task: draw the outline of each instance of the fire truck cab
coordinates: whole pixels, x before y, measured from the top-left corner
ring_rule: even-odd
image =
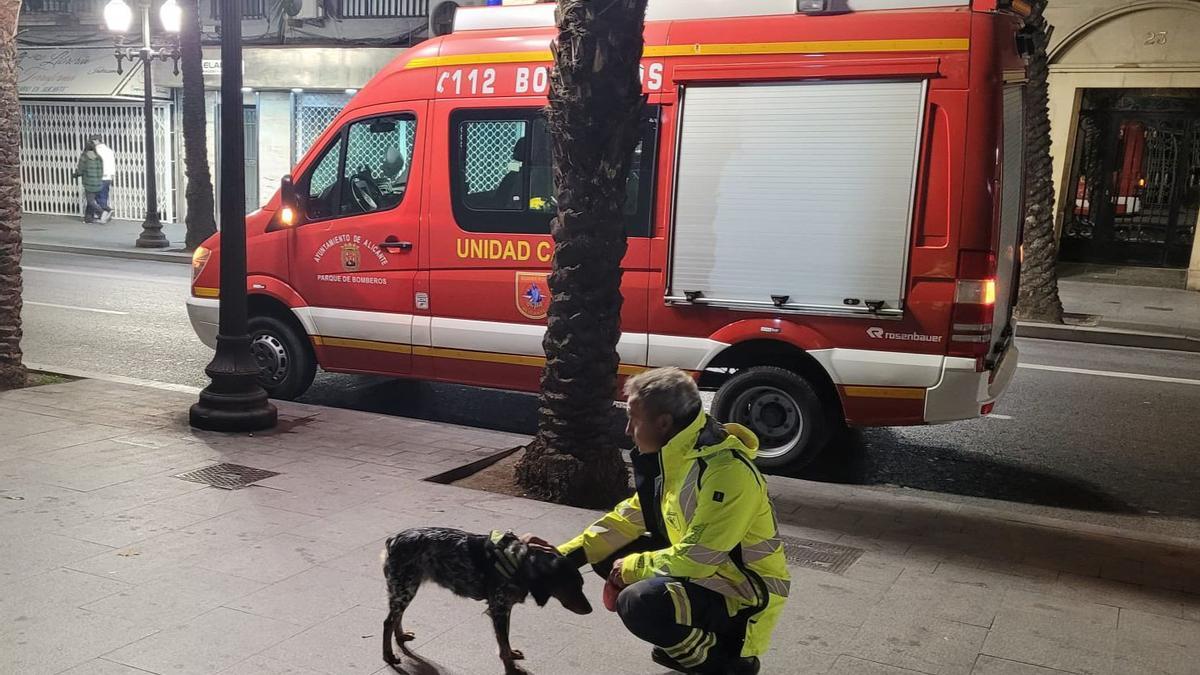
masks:
[[[1023,213],[1024,62],[1017,46],[1026,4],[1018,0],[649,0],[642,74],[646,104],[625,203],[628,250],[624,263],[620,375],[671,365],[694,372],[702,388],[714,391],[713,415],[749,426],[763,441],[758,461],[766,468],[803,466],[814,458],[839,425],[913,425],[975,418],[988,413],[1017,368],[1012,316]],[[549,227],[556,210],[550,142],[543,112],[550,81],[555,4],[459,9],[452,32],[407,50],[363,88],[317,141],[266,206],[247,217],[250,327],[261,382],[272,396],[291,399],[304,393],[319,368],[536,392],[539,386],[553,244]],[[216,344],[219,234],[196,251],[189,314],[202,341]]]

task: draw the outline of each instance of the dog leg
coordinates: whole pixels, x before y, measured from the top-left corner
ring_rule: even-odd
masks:
[[[499,654],[505,668],[505,675],[526,675],[526,671],[514,663],[525,658],[521,651],[512,649],[509,640],[511,605],[499,598],[493,598],[489,600],[487,612],[491,618],[499,649]]]
[[[420,578],[408,576],[389,582],[389,613],[384,623],[383,634],[383,660],[390,665],[398,664],[400,660],[396,657],[392,649],[393,637],[405,656],[413,656],[406,643],[415,639],[413,633],[403,631],[403,615],[413,598],[420,584]]]
[[[389,665],[395,666],[399,661],[395,655],[392,646],[392,640],[395,616],[394,612],[389,612],[383,623],[382,636],[382,659]]]

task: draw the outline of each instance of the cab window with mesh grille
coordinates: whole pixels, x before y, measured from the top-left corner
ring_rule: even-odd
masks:
[[[350,124],[317,162],[307,177],[307,217],[310,221],[390,210],[400,204],[405,194],[415,145],[416,121],[411,115],[393,115],[360,120]]]
[[[452,205],[458,225],[465,231],[486,233],[549,234],[551,221],[556,213],[551,140],[545,119],[537,109],[499,111],[461,110],[452,114]],[[656,128],[657,110],[650,109],[643,124],[642,137],[634,153],[624,208],[629,236],[649,236],[654,158],[654,150],[657,145]]]

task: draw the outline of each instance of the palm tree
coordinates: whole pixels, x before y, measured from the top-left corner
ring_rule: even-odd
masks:
[[[639,129],[639,118],[644,100],[639,74],[647,0],[559,0],[557,19],[559,36],[552,48],[555,64],[547,113],[552,138],[558,215],[551,227],[556,249],[549,284],[552,296],[544,345],[547,362],[542,376],[538,435],[517,465],[517,482],[534,497],[583,506],[610,506],[628,493],[628,475],[619,453],[613,396],[616,391],[621,307],[621,263],[626,251],[623,210],[626,183]]]
[[[213,186],[207,154],[206,121],[202,60],[201,31],[198,0],[181,0],[183,18],[180,36],[181,64],[183,84],[183,130],[187,208],[185,245],[188,250],[193,250],[216,232]]]
[[[1059,296],[1057,270],[1058,246],[1054,218],[1055,188],[1053,181],[1053,165],[1050,149],[1051,144],[1048,85],[1049,68],[1047,51],[1050,27],[1044,15],[1046,0],[1039,0],[1024,32],[1032,39],[1033,51],[1028,67],[1028,83],[1026,91],[1025,150],[1025,192],[1026,214],[1024,226],[1023,257],[1017,313],[1023,319],[1055,323],[1063,323],[1063,307]]]
[[[26,380],[26,371],[22,363],[21,338],[22,281],[20,261],[22,250],[21,227],[21,181],[19,163],[20,117],[17,83],[16,29],[21,0],[0,0],[0,389],[22,386]]]

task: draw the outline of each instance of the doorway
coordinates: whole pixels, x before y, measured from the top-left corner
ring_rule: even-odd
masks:
[[[259,171],[258,167],[259,151],[259,130],[257,105],[243,105],[245,213],[249,213],[258,209],[261,205],[259,201]],[[214,127],[216,142],[216,170],[213,175],[216,193],[218,217],[220,212],[221,172],[218,168],[222,166],[221,149],[221,106],[218,102],[215,107],[214,116]]]
[[[1200,207],[1200,95],[1190,90],[1101,90],[1086,90],[1079,118],[1070,185],[1075,199],[1065,198],[1060,259],[1072,262],[1178,268],[1187,268],[1191,254]]]

